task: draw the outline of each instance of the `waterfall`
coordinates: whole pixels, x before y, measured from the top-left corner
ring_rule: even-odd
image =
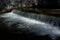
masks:
[[[13,12],[18,14],[19,15],[23,15],[21,16],[27,17],[33,19],[34,19],[45,22],[55,26],[60,26],[60,18],[59,17],[49,16],[39,14],[29,13],[22,12],[20,11],[21,12],[15,11]]]
[[[60,26],[60,18],[59,17],[49,16],[44,15],[40,14],[29,13],[18,11],[11,11],[13,12],[2,14],[0,16],[0,20],[1,18],[0,23],[0,24],[4,23],[6,25],[10,28],[14,27],[12,28],[16,28],[20,29],[18,28],[25,30],[29,30],[29,32],[32,32],[36,34],[36,35],[40,35],[45,36],[43,35],[48,35],[53,39],[51,40],[55,40],[57,36],[60,36],[60,28],[59,30]],[[13,25],[15,26],[12,26]]]

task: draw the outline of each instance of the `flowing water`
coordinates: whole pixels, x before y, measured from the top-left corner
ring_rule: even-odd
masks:
[[[15,11],[13,11],[9,13],[1,14],[0,17],[0,25],[3,24],[7,25],[9,29],[10,28],[15,28],[24,30],[28,31],[28,29],[30,33],[31,32],[35,34],[36,35],[40,35],[44,36],[45,35],[49,35],[49,36],[52,40],[56,40],[56,37],[60,36],[60,18],[59,17],[49,16],[44,15],[40,14],[37,14],[24,12],[13,10]],[[13,25],[15,26],[12,26]]]

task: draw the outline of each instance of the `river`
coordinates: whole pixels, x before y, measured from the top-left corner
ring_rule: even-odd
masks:
[[[21,34],[21,31],[19,30],[25,31],[28,35],[28,33],[32,33],[32,34],[40,36],[40,35],[43,36],[48,35],[51,39],[52,40],[56,40],[56,38],[60,36],[60,17],[50,16],[40,14],[30,13],[20,11],[14,10],[8,13],[0,14],[0,29],[5,29],[6,30],[7,28],[8,32]],[[31,37],[32,37],[32,36],[31,35]]]

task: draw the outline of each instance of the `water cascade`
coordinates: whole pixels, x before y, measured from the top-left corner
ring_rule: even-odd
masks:
[[[40,14],[29,13],[18,11],[11,11],[13,12],[2,14],[0,16],[0,25],[3,24],[7,25],[9,29],[10,28],[14,28],[21,29],[25,31],[29,30],[29,32],[31,32],[35,34],[36,35],[40,35],[44,36],[45,35],[49,35],[49,36],[52,40],[56,40],[56,37],[60,36],[60,18],[59,17],[49,16],[44,15]],[[19,33],[18,31],[17,33]],[[14,26],[13,27],[13,25],[14,25]],[[15,33],[16,33],[16,32],[15,31]]]

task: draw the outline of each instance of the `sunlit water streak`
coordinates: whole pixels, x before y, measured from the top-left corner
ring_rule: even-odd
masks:
[[[1,23],[5,23],[8,27],[12,27],[10,26],[16,23],[15,27],[16,25],[17,27],[18,28],[23,29],[23,28],[27,29],[31,32],[33,32],[37,35],[48,35],[53,39],[51,40],[56,40],[54,39],[58,36],[60,36],[60,29],[58,24],[60,23],[59,19],[60,21],[60,18],[58,18],[51,16],[51,17],[43,15],[40,15],[32,13],[27,13],[15,11],[11,11],[13,12],[7,13],[0,15],[0,18],[4,18],[4,21]],[[17,25],[17,23],[18,23],[18,24]]]

